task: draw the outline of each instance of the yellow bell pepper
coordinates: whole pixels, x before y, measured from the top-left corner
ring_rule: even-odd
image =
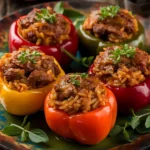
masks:
[[[42,109],[43,109],[44,102],[45,98],[48,93],[52,88],[57,81],[59,81],[60,78],[65,75],[65,73],[60,66],[56,60],[54,58],[54,61],[58,66],[60,70],[60,74],[57,77],[55,81],[46,86],[45,87],[36,89],[19,92],[20,91],[13,90],[9,88],[7,83],[0,77],[0,101],[3,106],[5,110],[12,114],[17,115],[27,115],[32,114]]]

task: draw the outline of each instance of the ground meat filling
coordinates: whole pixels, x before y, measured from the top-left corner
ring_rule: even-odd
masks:
[[[49,103],[49,106],[55,108],[55,109],[63,111],[69,114],[83,113],[88,112],[94,110],[99,107],[104,106],[108,100],[107,98],[107,94],[106,89],[103,83],[99,81],[100,80],[96,77],[91,77],[85,76],[84,72],[83,74],[71,74],[67,75],[56,85],[55,86],[52,92]]]
[[[119,9],[118,13],[113,17],[108,17],[103,20],[100,19],[100,11],[98,10],[92,11],[88,18],[85,21],[82,28],[88,31],[96,37],[97,37],[105,41],[108,41],[116,43],[121,42],[123,42],[130,39],[135,35],[136,35],[139,29],[138,28],[138,23],[136,18],[127,10],[123,9]]]
[[[133,86],[140,83],[146,79],[150,74],[150,55],[144,51],[141,50],[137,48],[135,49],[135,53],[133,57],[132,58],[126,57],[128,56],[123,55],[120,57],[120,61],[117,63],[116,64],[113,57],[112,59],[112,51],[113,51],[119,46],[115,46],[113,47],[109,47],[104,49],[104,52],[100,52],[98,56],[96,58],[94,62],[93,73],[97,76],[105,83],[106,83],[111,86],[120,87],[128,87]]]
[[[21,36],[28,41],[37,45],[45,45],[47,46],[61,43],[65,40],[68,40],[71,28],[70,23],[61,15],[57,14],[49,7],[42,9],[35,9],[29,13],[26,17],[21,18],[18,23],[18,27],[19,29],[18,31]],[[38,14],[40,15],[37,15]]]
[[[21,48],[17,51],[15,51],[12,53],[5,54],[5,56],[1,59],[0,64],[0,69],[1,75],[4,81],[8,83],[9,88],[16,90],[21,92],[22,91],[34,89],[41,88],[47,85],[56,80],[57,76],[60,74],[60,70],[57,64],[55,64],[54,59],[53,57],[46,55],[40,51],[36,50],[38,49],[30,48]]]

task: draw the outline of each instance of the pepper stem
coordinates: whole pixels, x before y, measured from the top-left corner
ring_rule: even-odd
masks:
[[[75,57],[69,52],[65,49],[63,48],[61,48],[61,52],[65,53],[66,55],[78,63],[79,63],[83,66],[87,68],[91,65],[94,59],[94,56],[86,57],[82,57],[84,58],[79,59]]]
[[[69,52],[65,49],[63,48],[61,48],[61,52],[65,53],[65,54],[75,61],[79,63],[80,63],[80,59],[78,59],[75,57]]]

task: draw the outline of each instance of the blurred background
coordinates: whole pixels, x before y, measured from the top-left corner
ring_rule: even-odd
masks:
[[[149,19],[150,13],[150,0],[83,0],[85,1],[101,2],[104,3],[117,4],[132,11],[132,12],[140,15],[147,18],[148,17]],[[11,13],[16,10],[33,5],[45,2],[50,2],[50,0],[0,0],[0,18]],[[80,1],[78,0],[68,0],[74,2]],[[59,1],[57,0],[52,0],[55,1]]]
[[[83,3],[83,7],[85,7],[85,5],[91,5],[90,1],[94,2],[107,3],[115,5],[115,4],[121,6],[119,7],[125,8],[131,11],[132,11],[133,14],[137,14],[136,15],[141,23],[142,23],[145,29],[146,37],[148,40],[148,45],[150,45],[150,9],[150,0],[67,0],[71,3],[72,7],[74,4],[75,8],[78,8],[78,5],[80,5],[79,7],[83,8],[81,7],[82,3]],[[3,17],[8,15],[20,9],[22,9],[32,5],[48,2],[55,1],[60,1],[58,0],[0,0],[0,20],[4,18]]]

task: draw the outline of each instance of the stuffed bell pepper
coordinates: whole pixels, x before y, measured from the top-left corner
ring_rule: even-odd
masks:
[[[64,71],[61,68],[58,63],[53,56],[49,56],[44,53],[33,47],[32,48],[28,47],[23,47],[18,50],[11,53],[7,53],[1,58],[0,63],[0,101],[4,108],[10,113],[16,115],[26,115],[34,113],[38,111],[43,108],[44,100],[50,89],[52,89],[53,85],[59,80],[61,76],[65,75]]]
[[[113,93],[107,88],[105,86],[98,78],[93,76],[89,76],[84,73],[74,73],[68,74],[61,79],[54,87],[49,93],[45,101],[44,109],[46,121],[48,125],[53,131],[62,136],[66,138],[75,140],[79,142],[79,143],[91,145],[96,144],[103,140],[109,133],[111,129],[114,125],[116,120],[117,108],[116,100]]]
[[[104,52],[100,52],[96,59],[95,59],[93,64],[89,70],[89,74],[95,75],[96,76],[100,78],[103,83],[105,83],[108,88],[113,92],[116,98],[118,105],[118,110],[123,113],[129,113],[131,108],[135,111],[137,111],[150,103],[150,55],[144,51],[143,51],[138,48],[133,47],[126,44],[119,46],[115,46],[104,48]]]
[[[81,51],[83,55],[87,55],[87,56],[91,55],[94,56],[98,55],[99,51],[102,51],[103,48],[108,46],[124,44],[126,43],[137,47],[143,48],[145,39],[144,30],[143,26],[141,24],[131,12],[125,9],[123,9],[118,6],[108,6],[104,7],[100,7],[100,9],[99,10],[95,10],[91,12],[82,25],[80,25],[79,32],[79,36],[81,43],[80,45],[82,46]]]
[[[9,33],[9,44],[10,52],[17,50],[23,45],[31,46],[35,46],[35,45],[48,55],[51,55],[55,57],[58,62],[62,65],[64,65],[68,63],[70,59],[65,54],[61,52],[61,48],[65,49],[75,56],[77,51],[78,43],[78,39],[77,34],[75,28],[70,20],[65,16],[64,15],[55,13],[52,8],[48,7],[47,8],[37,9],[32,10],[30,13],[25,16],[22,16],[11,25]]]

